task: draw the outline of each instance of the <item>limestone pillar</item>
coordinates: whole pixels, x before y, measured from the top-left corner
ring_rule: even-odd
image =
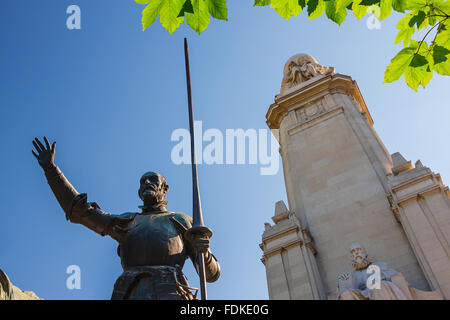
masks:
[[[314,256],[316,252],[312,240],[307,229],[302,227],[297,217],[293,213],[288,211],[283,201],[279,201],[275,207],[275,215],[271,218],[275,224],[273,226],[268,223],[265,224],[265,229],[260,246],[264,253],[262,261],[266,267],[266,272],[268,284],[269,298],[274,299],[296,300],[301,299],[322,299],[326,298],[321,281]]]
[[[413,167],[411,161],[407,161],[397,152],[393,156],[394,162],[393,175],[388,178],[392,191],[389,198],[395,216],[401,224],[408,238],[429,283],[432,290],[439,290],[446,299],[450,299],[450,212],[449,189],[443,185],[440,175],[433,172],[419,161]]]

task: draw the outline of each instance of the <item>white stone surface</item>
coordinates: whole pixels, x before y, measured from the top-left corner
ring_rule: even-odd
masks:
[[[390,199],[392,209],[401,223],[429,283],[431,288],[440,292],[446,299],[450,299],[450,211],[449,190],[443,184],[439,175],[432,172],[429,168],[425,167],[418,160],[416,168],[411,168],[390,177],[391,192]]]
[[[350,77],[338,73],[314,77],[276,96],[266,115],[268,127],[277,132],[277,138],[280,144],[286,188],[290,212],[294,212],[301,227],[308,230],[314,240],[313,247],[318,253],[314,256],[311,250],[307,256],[302,250],[302,262],[291,264],[296,258],[290,258],[290,270],[298,275],[295,286],[290,286],[290,300],[294,297],[313,299],[335,299],[336,277],[349,268],[347,248],[354,240],[363,243],[376,259],[384,261],[403,274],[407,282],[413,287],[426,291],[433,287],[421,260],[417,258],[416,245],[410,244],[411,236],[398,221],[398,214],[395,214],[388,199],[391,194],[392,183],[390,179],[407,173],[413,165],[398,154],[394,157],[395,166],[389,153],[373,128],[373,121],[357,85]],[[442,225],[441,240],[449,241],[450,233],[447,229],[450,225],[444,204],[449,200],[435,200],[430,207]],[[277,273],[286,271],[279,262],[276,269],[267,259],[266,264],[268,279],[277,279],[286,283],[284,291],[290,284],[289,277]],[[445,257],[430,240],[427,244],[435,250],[433,258],[440,266]],[[423,180],[409,187],[415,192],[429,188],[432,184]],[[450,278],[450,271],[434,269],[437,276]],[[271,298],[288,296],[276,292],[280,287],[272,286]],[[398,196],[408,196],[409,190],[398,190]],[[264,244],[264,238],[267,234],[267,229],[263,237],[262,249],[270,247],[268,243]],[[442,282],[442,287],[450,288],[449,282]],[[281,237],[276,240],[278,246],[283,241]],[[411,208],[411,220],[414,210],[420,210]],[[305,244],[297,250],[306,249]],[[305,273],[310,277],[299,276]],[[281,255],[277,259],[282,262]],[[298,293],[292,288],[298,288]]]

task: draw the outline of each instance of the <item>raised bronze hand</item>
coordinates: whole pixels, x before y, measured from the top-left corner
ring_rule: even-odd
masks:
[[[32,151],[33,155],[35,156],[38,161],[39,165],[45,170],[55,166],[54,163],[56,141],[50,146],[49,140],[45,137],[44,136],[44,141],[46,145],[46,147],[42,144],[38,138],[35,138],[32,142],[37,152],[37,155],[33,149]]]

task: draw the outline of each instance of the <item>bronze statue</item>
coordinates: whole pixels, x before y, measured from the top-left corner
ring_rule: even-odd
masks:
[[[54,163],[56,141],[51,145],[46,137],[44,137],[45,147],[37,138],[32,142],[37,152],[32,151],[44,171],[49,185],[66,215],[66,219],[85,226],[103,236],[108,235],[117,241],[119,245],[117,250],[124,272],[116,281],[111,299],[194,300],[197,293],[193,293],[182,271],[185,261],[189,256],[197,270],[199,252],[204,254],[206,278],[206,282],[214,282],[220,277],[220,265],[209,249],[209,243],[210,231],[203,234],[186,232],[192,225],[192,219],[184,214],[165,210],[167,202],[164,198],[169,189],[165,179],[160,173],[148,172],[143,175],[140,180],[139,196],[143,202],[141,213],[129,212],[118,215],[111,214],[104,212],[96,202],[89,202],[85,193],[79,194]]]

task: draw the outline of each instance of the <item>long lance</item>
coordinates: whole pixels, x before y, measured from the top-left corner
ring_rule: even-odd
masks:
[[[204,227],[200,197],[198,181],[197,168],[195,152],[194,121],[192,101],[191,87],[188,43],[186,38],[184,38],[184,45],[187,87],[189,120],[190,133],[191,151],[191,157],[193,197],[193,225],[188,232],[190,237],[195,237],[196,234],[201,235],[207,234],[210,238],[213,235],[210,229]],[[200,252],[197,257],[197,269],[200,279],[201,300],[207,300],[206,282],[205,271],[204,254]]]

